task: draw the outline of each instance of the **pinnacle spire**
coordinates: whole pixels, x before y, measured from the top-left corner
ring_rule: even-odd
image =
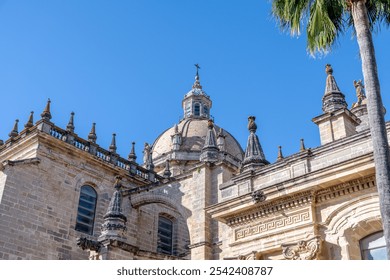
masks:
[[[196,71],[195,81],[192,87],[193,89],[198,88],[198,89],[202,89],[202,86],[200,85],[199,76],[199,71],[198,71],[200,68],[201,67],[197,64],[193,65],[195,66],[197,70]]]
[[[132,162],[135,162],[137,157],[135,153],[135,142],[132,142],[132,147],[130,152],[128,156],[128,160]]]
[[[282,146],[278,146],[278,152],[277,161],[279,161],[283,159],[284,157],[282,151]]]
[[[242,163],[243,168],[245,168],[253,166],[263,166],[270,163],[265,159],[265,158],[260,142],[257,135],[256,136],[257,127],[254,116],[250,116],[249,118],[248,116],[248,129],[250,133],[250,134],[248,138],[246,150],[244,159]]]
[[[46,106],[44,110],[41,115],[42,119],[49,121],[52,117],[51,115],[50,108],[51,101],[52,100],[48,99]]]
[[[219,150],[217,144],[216,138],[214,130],[214,124],[213,122],[210,118],[208,121],[208,131],[206,135],[206,139],[200,156],[200,160],[206,162],[214,162],[218,160],[218,154]]]
[[[71,112],[69,121],[67,126],[66,129],[69,132],[74,133],[75,126],[74,125],[74,117],[75,113],[73,112]]]
[[[104,222],[102,226],[102,233],[99,237],[100,240],[113,238],[116,239],[120,238],[124,238],[124,233],[126,230],[126,223],[127,219],[125,215],[123,214],[122,209],[122,194],[121,190],[122,186],[121,181],[121,177],[116,175],[115,179],[116,179],[114,186],[115,190],[111,199],[106,213],[103,218],[104,218]]]
[[[206,120],[210,118],[210,111],[212,106],[212,102],[209,96],[205,92],[202,88],[199,77],[199,72],[200,66],[197,64],[195,64],[196,70],[195,80],[192,86],[191,90],[184,95],[184,99],[182,101],[182,106],[184,114],[184,119],[197,118],[206,119]]]
[[[97,138],[96,131],[96,127],[95,129],[96,123],[93,123],[92,126],[90,133],[88,135],[88,141],[94,143],[96,143]]]
[[[116,143],[116,134],[114,133],[112,134],[112,138],[111,145],[109,147],[109,151],[113,153],[116,153],[117,148]]]
[[[300,152],[305,151],[306,150],[304,142],[304,139],[300,139]]]
[[[34,112],[32,110],[29,117],[29,118],[27,122],[24,126],[26,128],[30,128],[34,126],[33,121],[33,116]]]
[[[323,98],[322,97],[323,104],[322,109],[324,113],[334,112],[335,111],[339,109],[346,108],[347,108],[347,104],[345,100],[345,96],[344,95],[340,90],[333,75],[333,69],[330,64],[327,64],[326,67],[325,71],[327,75],[326,82],[325,92]]]
[[[14,137],[18,136],[19,132],[18,131],[18,124],[19,120],[17,119],[16,119],[12,130],[9,134],[9,137],[13,138]]]
[[[217,147],[215,134],[214,129],[214,125],[213,120],[209,119],[208,122],[208,134],[207,132],[205,143],[203,149],[210,148],[215,148]]]
[[[171,177],[172,174],[170,170],[169,160],[166,160],[165,165],[165,169],[163,175],[166,179],[167,178]]]

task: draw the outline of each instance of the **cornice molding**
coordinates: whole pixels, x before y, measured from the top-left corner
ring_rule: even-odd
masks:
[[[369,176],[333,186],[318,190],[305,191],[286,196],[272,201],[253,202],[253,207],[249,210],[244,211],[240,213],[233,213],[228,217],[226,219],[226,225],[234,227],[247,224],[259,219],[294,209],[299,207],[301,208],[309,205],[313,205],[338,198],[345,195],[351,195],[351,194],[375,187],[375,175]]]

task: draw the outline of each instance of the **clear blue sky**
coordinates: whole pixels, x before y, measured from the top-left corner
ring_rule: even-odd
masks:
[[[272,162],[276,159],[278,145],[283,146],[284,156],[298,152],[300,138],[304,138],[307,147],[319,146],[318,128],[310,119],[321,114],[321,101],[325,85],[325,64],[332,63],[335,77],[350,106],[356,99],[352,81],[362,79],[360,60],[356,43],[349,33],[342,37],[331,53],[321,58],[312,58],[307,54],[305,35],[295,39],[281,32],[270,15],[270,2],[262,0],[163,0],[118,0],[114,1],[90,0],[11,1],[0,0],[0,139],[6,140],[15,120],[20,119],[20,131],[32,110],[37,121],[49,97],[52,101],[52,122],[65,129],[71,111],[75,112],[76,134],[86,138],[93,122],[97,123],[98,144],[105,148],[109,146],[112,132],[117,133],[118,152],[124,157],[129,153],[132,141],[136,142],[138,162],[142,159],[141,149],[144,142],[152,143],[161,132],[177,123],[182,115],[181,100],[193,84],[195,72],[194,64],[199,62],[201,84],[214,103],[211,111],[216,123],[234,135],[245,149],[248,133],[246,126],[248,115],[255,115],[258,126],[258,135],[268,160]],[[385,28],[374,37],[384,105],[390,110],[389,30]]]

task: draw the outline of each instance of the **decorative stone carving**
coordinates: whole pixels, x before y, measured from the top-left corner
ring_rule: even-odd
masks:
[[[316,236],[308,240],[303,240],[296,242],[298,243],[282,244],[283,253],[283,256],[288,260],[311,260],[316,259],[317,256],[320,250],[321,242],[320,236]]]
[[[209,119],[208,122],[208,132],[206,136],[205,142],[200,156],[200,161],[205,162],[209,162],[209,163],[218,161],[218,156],[219,150],[218,148],[214,130],[214,125],[213,120]]]
[[[255,190],[257,191],[253,191],[251,196],[252,196],[253,201],[256,203],[262,202],[266,200],[266,197],[263,191],[261,190]]]
[[[242,255],[238,256],[238,260],[259,260],[261,259],[261,255],[260,253],[256,251],[253,251],[249,253],[250,254]]]
[[[237,229],[234,236],[236,241],[252,236],[258,236],[290,226],[294,226],[295,227],[303,224],[311,220],[311,217],[307,209],[302,212],[296,213],[287,217],[282,217],[278,219],[271,219],[267,220],[255,225],[247,226],[243,228]]]
[[[345,96],[344,95],[340,90],[333,75],[333,70],[330,64],[326,64],[326,72],[327,76],[326,83],[325,93],[322,100],[323,104],[322,108],[324,113],[330,113],[342,108],[347,108],[347,104],[345,100]]]
[[[144,154],[143,158],[143,162],[146,166],[147,165],[149,160],[150,154],[150,145],[146,142],[145,141],[143,153]]]
[[[79,237],[77,240],[77,246],[79,246],[82,250],[86,250],[87,249],[93,251],[99,252],[100,248],[101,248],[101,244],[100,242],[88,239],[85,237]]]
[[[126,216],[122,212],[122,194],[121,189],[122,187],[120,175],[115,177],[116,180],[114,185],[115,191],[112,197],[108,208],[106,213],[103,217],[105,222],[102,225],[102,231],[99,237],[99,241],[106,239],[121,239],[125,238],[126,224],[127,220]]]
[[[248,119],[248,129],[250,133],[249,138],[248,136],[247,146],[245,151],[245,155],[244,159],[242,163],[242,168],[244,169],[249,167],[262,166],[269,164],[269,163],[265,158],[259,139],[257,135],[256,136],[257,126],[254,119],[257,119],[253,116],[249,116]]]

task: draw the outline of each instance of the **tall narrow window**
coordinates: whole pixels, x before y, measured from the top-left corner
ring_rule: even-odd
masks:
[[[158,235],[157,248],[157,252],[160,253],[171,255],[173,254],[173,224],[172,220],[162,216],[159,217],[158,226]]]
[[[207,106],[205,105],[203,108],[203,113],[205,117],[209,117],[209,110]]]
[[[196,103],[194,106],[194,115],[196,116],[200,116],[200,104]]]
[[[188,117],[190,117],[191,113],[191,104],[190,102],[186,102],[185,112],[185,116]]]
[[[86,233],[92,235],[94,222],[95,213],[97,198],[97,194],[95,190],[90,186],[86,185],[81,187],[76,221],[76,225],[75,230]]]
[[[382,231],[375,233],[368,236],[360,240],[360,247],[361,249],[362,259],[367,260],[385,260],[387,259],[386,248],[385,240],[384,238],[383,231]]]

